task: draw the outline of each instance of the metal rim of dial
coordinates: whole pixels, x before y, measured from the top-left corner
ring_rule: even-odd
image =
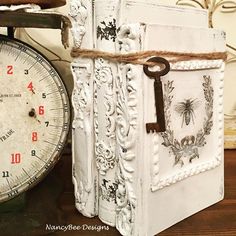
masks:
[[[57,162],[67,141],[70,125],[70,104],[66,88],[59,74],[52,64],[39,52],[27,44],[15,39],[0,35],[0,105],[1,109],[0,118],[0,154],[1,152],[0,165],[0,203],[9,200],[28,190],[37,184],[47,175]]]

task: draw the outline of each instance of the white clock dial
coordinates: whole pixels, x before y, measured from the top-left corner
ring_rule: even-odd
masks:
[[[65,87],[59,75],[52,65],[39,53],[27,45],[19,41],[2,36],[0,36],[0,133],[0,203],[12,198],[36,184],[55,164],[58,159],[65,144],[69,129],[70,120],[69,101]]]

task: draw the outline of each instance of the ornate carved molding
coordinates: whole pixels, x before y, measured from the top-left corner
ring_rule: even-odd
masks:
[[[135,170],[131,164],[135,159],[135,151],[136,141],[138,137],[138,117],[137,98],[138,84],[137,67],[129,64],[119,65],[120,76],[117,79],[117,129],[116,129],[118,148],[118,175],[117,205],[117,211],[116,224],[118,229],[122,235],[132,235],[135,217],[136,199],[136,195],[133,186],[133,178]],[[118,36],[119,50],[122,52],[139,51],[141,44],[141,33],[140,25],[131,24],[121,26],[118,32]]]
[[[72,103],[74,110],[74,116],[73,127],[75,127],[83,129],[87,127],[88,127],[89,123],[91,119],[90,114],[91,116],[92,102],[92,96],[90,87],[91,73],[91,69],[90,64],[83,64],[75,62],[71,63],[71,68],[74,79],[74,88],[72,96]]]
[[[115,160],[115,156],[113,150],[109,147],[102,141],[97,141],[95,145],[96,161],[98,170],[101,175],[105,175],[106,173],[109,169],[113,169],[115,166],[116,161]]]
[[[75,176],[75,169],[73,166],[72,177],[75,184],[74,183],[75,201],[76,205],[78,209],[80,212],[84,212],[86,205],[86,204],[88,200],[89,194],[91,190],[90,189],[86,189],[86,187],[82,181],[77,181],[76,177]],[[88,215],[88,217],[91,217],[93,215]]]
[[[74,88],[72,96],[72,103],[74,110],[75,114],[74,116],[73,127],[84,129],[86,126],[86,123],[84,123],[84,118],[87,117],[89,118],[92,107],[91,81],[91,76],[92,72],[90,63],[86,64],[76,60],[71,64],[71,68],[74,79]],[[86,32],[86,21],[88,16],[88,12],[83,0],[70,0],[70,10],[69,15],[71,16],[72,26],[71,32],[73,36],[74,42],[74,46],[79,47],[81,46],[83,38]]]
[[[94,114],[95,136],[95,152],[96,164],[99,175],[99,201],[98,205],[99,209],[99,218],[105,223],[111,226],[115,226],[116,207],[115,194],[117,188],[116,179],[117,167],[116,138],[116,97],[115,78],[117,75],[117,64],[101,58],[94,59],[95,64],[94,89],[95,96],[94,101],[94,106],[95,110]],[[115,20],[119,6],[119,1],[115,0],[110,1],[94,1],[94,34],[95,46],[97,50],[115,52],[116,30],[116,20]]]
[[[153,144],[153,155],[152,170],[151,188],[154,192],[155,186],[157,186],[159,184],[160,178],[159,173],[160,175],[160,165],[159,160],[160,162],[159,144],[160,137],[159,136],[157,133],[153,133],[152,136]]]
[[[95,64],[94,90],[95,95],[94,100],[94,115],[95,137],[95,150],[97,167],[101,175],[105,175],[108,170],[114,168],[116,163],[115,148],[115,102],[113,90],[114,79],[112,71],[110,66],[107,62],[102,59],[95,60]],[[98,91],[103,85],[105,92],[104,97],[106,102],[103,104],[105,107],[106,135],[109,141],[106,143],[100,140],[98,136],[99,134],[98,111]]]
[[[92,99],[91,90],[90,88],[91,70],[90,64],[83,64],[75,62],[71,63],[71,68],[74,79],[74,88],[72,96],[72,103],[74,110],[74,118],[72,126],[75,129],[81,129],[85,131],[83,132],[89,133],[91,129],[91,119]],[[76,178],[74,161],[73,163],[73,171],[72,176],[74,184],[75,190],[76,205],[77,205],[79,211],[84,212],[85,215],[87,215],[84,211],[89,195],[91,191],[91,183],[84,183]],[[90,217],[92,215],[88,215]]]
[[[69,15],[71,16],[72,20],[72,27],[71,31],[73,36],[74,42],[75,47],[81,47],[82,41],[84,36],[86,32],[86,27],[85,27],[87,16],[88,18],[88,12],[86,6],[83,2],[83,0],[71,0],[70,5],[70,11]]]
[[[191,61],[183,61],[174,63],[170,63],[171,69],[172,71],[185,70],[189,71],[194,70],[212,69],[220,68],[224,62],[222,61],[224,60],[210,60],[212,61],[206,60],[193,60]]]
[[[114,140],[115,130],[115,116],[114,118],[115,112],[115,100],[113,92],[114,88],[114,78],[110,65],[102,59],[98,59],[95,63],[95,81],[94,81],[96,89],[100,89],[101,85],[105,86],[105,93],[104,95],[105,99],[106,115],[105,113],[106,118],[106,122],[107,132],[106,134],[108,138],[113,138]]]
[[[96,174],[92,171],[94,166],[93,153],[94,150],[92,145],[93,135],[93,83],[92,78],[93,72],[92,61],[78,58],[71,63],[71,69],[74,80],[74,88],[72,94],[72,103],[74,110],[74,119],[72,125],[73,129],[72,139],[73,137],[73,171],[72,176],[75,190],[76,206],[81,213],[89,217],[93,217],[97,212],[96,200],[97,196],[97,181]],[[84,37],[87,32],[89,35],[92,30],[90,24],[89,9],[92,8],[91,1],[79,0],[70,0],[70,15],[72,24],[72,28],[71,30],[73,37],[75,47],[81,47],[82,41],[90,48],[92,43],[83,41]],[[78,142],[84,143],[83,147],[78,147]],[[83,160],[84,156],[82,155],[86,155],[87,160]],[[92,205],[90,201],[94,201],[94,208]],[[86,163],[85,166],[81,166],[81,163]],[[84,176],[80,176],[82,172]],[[80,171],[83,167],[83,172]],[[81,133],[81,137],[77,137],[80,135]]]

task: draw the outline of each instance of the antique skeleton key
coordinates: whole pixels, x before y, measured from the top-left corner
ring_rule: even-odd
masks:
[[[149,58],[148,62],[154,62],[158,65],[160,66],[160,70],[156,71],[150,71],[148,66],[144,64],[144,73],[150,78],[155,80],[154,83],[155,102],[156,110],[157,122],[155,123],[147,123],[146,125],[146,129],[147,133],[154,132],[163,132],[166,130],[165,123],[164,105],[163,96],[161,77],[162,76],[166,75],[170,70],[170,66],[169,62],[165,59],[161,57],[154,57],[150,59]],[[164,68],[161,67],[165,66],[164,67]]]

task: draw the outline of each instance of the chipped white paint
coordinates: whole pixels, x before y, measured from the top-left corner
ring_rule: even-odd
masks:
[[[74,98],[75,117],[74,124],[74,137],[78,136],[77,145],[73,149],[75,153],[75,164],[80,165],[74,172],[74,179],[79,210],[86,215],[88,205],[99,206],[93,213],[98,215],[105,222],[110,225],[115,225],[123,236],[153,235],[212,204],[222,199],[224,191],[223,186],[223,86],[224,64],[222,60],[200,60],[171,63],[171,72],[162,78],[163,88],[169,84],[174,87],[170,94],[172,103],[166,111],[167,120],[169,124],[167,137],[171,138],[169,144],[164,135],[146,133],[145,124],[156,119],[154,99],[153,80],[144,75],[142,66],[126,64],[115,64],[98,58],[93,66],[90,60],[82,61],[78,58],[74,63],[78,63],[74,73],[84,73],[79,76],[74,76],[76,83]],[[224,34],[220,31],[207,29],[206,11],[181,9],[172,7],[160,7],[153,1],[121,1],[121,6],[115,7],[110,15],[106,17],[106,10],[96,9],[104,4],[108,7],[117,2],[97,0],[94,5],[93,13],[94,19],[93,32],[97,32],[97,38],[92,39],[97,49],[114,52],[116,42],[116,52],[123,53],[135,52],[142,50],[162,50],[198,53],[224,51],[225,47]],[[190,119],[184,114],[176,111],[177,104],[185,104],[187,100],[194,102],[199,100],[199,104],[193,107],[189,114]],[[74,37],[79,46],[85,39],[83,20],[86,14],[82,14],[78,19],[81,34]],[[84,143],[94,151],[88,156],[80,151],[85,149],[78,146],[80,141]],[[144,21],[132,24],[140,17],[140,9],[150,10],[150,14],[145,14]],[[165,16],[170,11],[177,19],[169,20],[167,26]],[[160,13],[158,20],[159,25],[154,23],[156,15],[151,13],[154,8]],[[86,131],[86,139],[80,135],[82,131],[93,127],[94,133]],[[116,204],[114,213],[114,205],[110,205],[109,200],[114,199]],[[83,166],[87,175],[79,174]],[[114,22],[117,26],[117,39],[114,30]],[[93,190],[91,183],[95,179],[96,185]],[[190,21],[186,21],[190,13],[193,16]],[[111,212],[102,210],[111,206]],[[104,13],[104,22],[100,13]],[[80,106],[76,105],[81,100]],[[98,187],[99,192],[96,196]]]

